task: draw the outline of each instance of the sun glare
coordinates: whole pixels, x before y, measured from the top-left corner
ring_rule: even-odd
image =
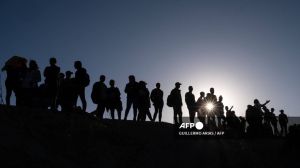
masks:
[[[214,108],[214,104],[210,102],[209,101],[206,105],[206,109],[209,111],[212,111]]]

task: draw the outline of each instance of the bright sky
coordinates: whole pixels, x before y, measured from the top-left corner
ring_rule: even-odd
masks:
[[[129,74],[134,74],[138,80],[147,80],[149,90],[153,89],[156,82],[160,82],[165,94],[165,99],[177,81],[182,83],[182,97],[190,84],[194,87],[194,93],[198,99],[200,91],[208,92],[210,87],[214,87],[217,95],[223,95],[225,105],[234,105],[237,114],[241,115],[245,113],[247,104],[253,104],[253,99],[257,98],[262,102],[270,98],[269,108],[274,107],[277,114],[280,109],[284,109],[289,116],[299,116],[298,103],[300,92],[300,82],[299,78],[300,66],[300,2],[296,0],[233,0],[135,0],[109,0],[105,1],[89,0],[0,0],[0,44],[1,66],[10,57],[15,54],[37,60],[42,72],[47,64],[49,57],[55,56],[63,71],[70,70],[74,71],[73,64],[74,60],[81,60],[91,76],[92,83],[99,79],[100,74],[105,74],[107,78],[107,85],[110,79],[115,79],[118,87],[123,91]],[[163,116],[163,121],[172,122],[173,111],[165,105]],[[87,88],[88,111],[96,109],[90,98],[92,84]],[[122,99],[125,107],[126,97],[122,91]],[[184,115],[188,114],[185,104],[183,107]],[[5,74],[1,73],[4,79]],[[2,88],[4,83],[2,78]]]

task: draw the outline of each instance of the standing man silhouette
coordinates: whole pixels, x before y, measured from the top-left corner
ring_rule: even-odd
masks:
[[[104,82],[105,82],[105,76],[103,75],[100,76],[100,81],[95,83],[94,83],[91,96],[92,100],[96,105],[97,103],[96,116],[101,120],[102,120],[105,109],[107,105],[107,87]]]
[[[139,85],[136,81],[135,78],[135,76],[131,75],[129,77],[129,83],[126,84],[125,90],[124,90],[127,95],[127,103],[126,107],[124,120],[127,120],[128,114],[131,107],[132,105],[133,107],[133,120],[136,121],[137,119],[137,118],[138,100],[137,100]]]
[[[74,66],[75,70],[76,68],[75,77],[75,81],[77,86],[77,90],[76,93],[77,93],[75,105],[76,105],[78,97],[80,97],[82,104],[82,109],[85,113],[87,106],[87,104],[85,96],[85,87],[87,87],[88,86],[90,81],[89,79],[89,75],[87,73],[86,69],[82,67],[82,65],[81,61],[75,61]]]
[[[284,114],[284,110],[280,110],[279,118],[279,122],[281,130],[281,136],[287,135],[287,130],[288,118],[286,114]]]
[[[111,113],[111,117],[113,121],[115,119],[114,114],[115,110],[117,111],[118,119],[119,120],[121,120],[121,113],[122,109],[121,94],[118,87],[115,87],[115,82],[114,80],[110,80],[109,84],[110,86],[111,87],[107,89],[107,105]]]
[[[161,122],[163,106],[164,105],[163,96],[163,92],[160,88],[160,83],[156,83],[156,88],[151,91],[151,96],[150,94],[151,102],[152,100],[154,107],[155,111],[154,113],[153,120],[154,122],[158,113],[158,118],[159,122]]]
[[[185,94],[185,100],[189,113],[190,122],[193,123],[194,123],[195,111],[195,105],[196,103],[194,94],[192,93],[193,89],[192,85],[191,87],[190,85],[188,89],[190,90]]]
[[[175,88],[172,90],[170,95],[172,98],[172,105],[174,112],[174,121],[176,125],[182,123],[182,103],[181,90],[179,89],[181,85],[181,83],[177,82],[175,84]],[[178,116],[179,122],[177,119]]]
[[[218,127],[220,128],[222,127],[222,123],[224,119],[225,121],[224,110],[224,105],[222,101],[223,101],[223,97],[221,96],[219,96],[219,98],[217,102],[216,103],[216,114],[218,123]]]
[[[148,88],[146,87],[147,83],[145,81],[141,81],[139,82],[138,97],[138,107],[139,111],[138,116],[138,121],[145,121],[147,116],[148,116],[149,120],[152,121],[153,121],[152,118],[149,108],[151,107],[150,98],[150,94]]]
[[[277,128],[277,123],[278,121],[274,112],[275,112],[275,109],[273,108],[271,108],[271,123],[273,127],[274,135],[277,136],[279,135],[278,126]]]
[[[205,120],[206,115],[205,102],[205,94],[204,92],[200,92],[200,96],[197,101],[196,103],[197,111],[197,118],[198,116],[199,121],[203,123],[203,125],[206,125]]]
[[[56,64],[57,62],[56,58],[51,57],[49,61],[50,65],[51,66],[46,67],[44,71],[45,83],[47,89],[47,93],[49,96],[51,102],[50,103],[51,110],[57,111],[57,103],[58,87],[58,76],[60,72],[60,66],[59,68]]]

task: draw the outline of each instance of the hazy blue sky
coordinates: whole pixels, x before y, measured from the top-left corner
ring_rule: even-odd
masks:
[[[252,104],[255,97],[262,101],[271,99],[270,107],[275,107],[277,115],[279,109],[284,108],[288,115],[300,115],[299,109],[300,82],[299,78],[300,66],[300,2],[296,0],[238,0],[234,1],[226,0],[135,0],[110,0],[104,1],[92,0],[0,0],[0,44],[1,66],[10,57],[15,54],[37,60],[42,72],[47,64],[49,57],[55,56],[63,71],[70,70],[74,71],[73,64],[74,60],[81,60],[91,76],[92,84],[87,88],[88,110],[92,112],[95,108],[90,99],[91,85],[104,73],[107,77],[107,81],[112,78],[116,80],[116,85],[123,91],[129,74],[134,74],[138,80],[147,80],[149,90],[153,89],[156,82],[161,82],[166,98],[176,81],[182,82],[182,96],[186,92],[189,85],[194,86],[197,99],[200,91],[208,92],[210,87],[215,87],[217,95],[223,94],[225,105],[234,105],[237,114],[244,114],[247,104]],[[163,116],[163,120],[171,122],[173,113],[169,107],[165,106]],[[188,114],[184,104],[184,115]],[[125,96],[122,91],[123,100],[125,104]]]

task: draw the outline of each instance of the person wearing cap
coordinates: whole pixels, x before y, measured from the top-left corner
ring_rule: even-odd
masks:
[[[147,83],[144,81],[140,81],[139,83],[138,96],[137,94],[138,102],[138,111],[139,109],[138,117],[138,121],[144,121],[146,120],[146,116],[148,116],[149,120],[152,121],[151,113],[150,112],[149,108],[151,107],[150,98],[150,94],[148,88],[146,87]]]
[[[284,110],[280,110],[279,118],[279,122],[281,130],[281,136],[287,135],[287,130],[288,118],[286,114],[284,114]]]
[[[171,91],[170,95],[172,98],[172,105],[174,113],[174,120],[175,124],[181,124],[182,122],[182,103],[181,90],[179,89],[181,85],[181,83],[177,82],[175,84],[175,88]],[[177,119],[178,117],[179,121]]]

